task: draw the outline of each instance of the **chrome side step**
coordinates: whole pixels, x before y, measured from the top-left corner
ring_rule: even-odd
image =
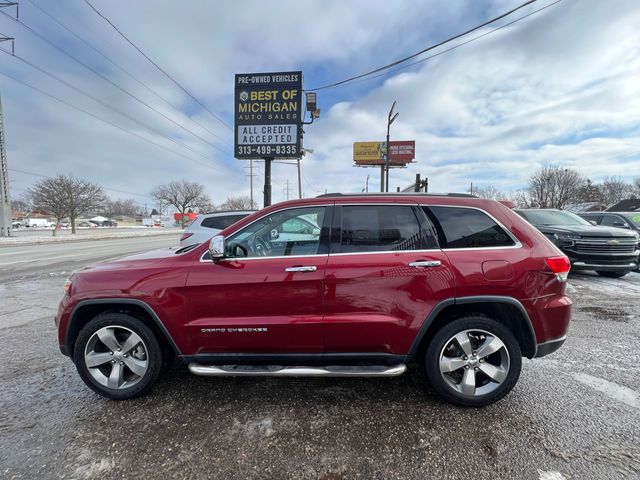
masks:
[[[393,366],[327,366],[323,367],[301,366],[281,366],[239,365],[222,365],[216,366],[191,363],[187,367],[192,374],[203,376],[248,376],[271,377],[390,377],[400,375],[406,371],[406,364],[400,364]]]

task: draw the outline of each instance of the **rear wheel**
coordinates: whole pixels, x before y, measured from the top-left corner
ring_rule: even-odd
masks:
[[[628,274],[630,272],[626,271],[596,271],[597,274],[604,277],[609,278],[619,278],[624,276]]]
[[[425,358],[425,366],[428,377],[434,389],[445,399],[455,404],[470,407],[481,407],[492,403],[504,397],[514,386],[519,376],[521,368],[521,353],[518,342],[510,331],[500,323],[482,315],[470,315],[455,320],[442,327],[431,340],[427,348]]]
[[[125,314],[108,312],[99,315],[85,325],[79,334],[74,347],[74,362],[83,381],[93,390],[101,395],[113,399],[128,399],[146,394],[157,380],[164,364],[164,355],[161,345],[152,330],[138,319]]]

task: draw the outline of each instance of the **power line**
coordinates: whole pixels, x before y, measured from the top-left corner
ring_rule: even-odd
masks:
[[[210,164],[198,160],[173,150],[145,137],[98,116],[86,110],[71,104],[61,99],[38,88],[14,77],[4,72],[0,72],[1,75],[38,92],[59,102],[71,108],[79,111],[93,118],[145,141],[174,154],[181,157],[212,169],[219,170]]]
[[[102,106],[119,114],[158,135],[202,157],[209,160],[208,156],[196,150],[191,147],[176,140],[151,127],[144,123],[139,121],[126,113],[111,106],[105,102],[81,89],[69,83],[63,79],[49,72],[27,60],[17,55],[13,55],[6,50],[0,48],[0,51],[7,54],[59,82],[71,89],[80,93],[86,96]]]
[[[17,173],[39,177],[44,178],[52,178],[51,176],[40,174],[19,169],[9,168],[7,170]],[[145,198],[151,198],[151,196],[141,194],[113,188],[107,187],[101,187],[105,190],[131,195],[138,196]]]
[[[118,34],[141,54],[161,72],[205,110],[230,130],[233,130],[231,126],[220,117],[209,109],[168,73],[149,57],[121,31],[104,15],[97,10],[88,0],[84,0],[87,5],[99,16],[107,22]]]
[[[193,132],[179,123],[175,121],[155,108],[151,106],[104,75],[86,64],[73,55],[69,53],[49,40],[44,36],[25,23],[15,19],[5,13],[0,11],[1,14],[20,25],[57,50],[92,72],[116,88],[146,107],[172,123],[205,143],[227,155],[231,155],[230,153]]]
[[[500,15],[472,28],[448,38],[408,56],[361,74],[357,75],[326,85],[306,90],[308,91],[317,91],[338,86],[391,68],[423,54],[482,28],[510,15],[519,10],[527,6],[536,2],[538,0],[528,0],[528,1]]]
[[[32,0],[26,0],[32,5],[38,9],[52,20],[94,51],[133,80],[176,110],[182,113],[179,107],[174,104],[145,83],[137,78],[132,74],[113,60],[103,52],[83,38],[73,30],[64,24],[58,19],[37,4]],[[224,143],[228,142],[192,117],[187,116],[188,119],[219,140]]]
[[[468,40],[439,52],[408,64],[399,66],[396,68],[390,69],[381,73],[350,82],[349,85],[365,82],[377,78],[389,75],[396,72],[427,61],[459,48],[498,31],[516,23],[524,19],[540,12],[561,2],[563,0],[557,0],[551,3],[517,18],[512,21],[481,34]]]

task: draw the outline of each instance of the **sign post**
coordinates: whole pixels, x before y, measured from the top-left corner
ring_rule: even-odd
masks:
[[[302,153],[303,94],[302,87],[303,78],[301,70],[294,72],[235,74],[235,96],[234,155],[236,159],[265,159],[264,207],[271,205],[271,164],[274,159],[299,159]]]

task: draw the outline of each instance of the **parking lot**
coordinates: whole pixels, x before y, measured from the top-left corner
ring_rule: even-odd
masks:
[[[318,478],[329,480],[356,478],[441,479],[471,478],[475,480],[499,478],[537,479],[640,478],[640,274],[634,272],[621,279],[607,279],[588,273],[571,275],[568,290],[574,301],[574,316],[567,342],[559,351],[540,360],[524,361],[521,378],[513,392],[500,402],[480,410],[458,408],[441,401],[425,387],[425,376],[416,365],[405,375],[392,379],[325,379],[205,378],[192,376],[177,362],[149,397],[114,403],[98,396],[85,387],[70,360],[59,353],[53,318],[66,275],[84,264],[130,252],[177,244],[177,236],[91,241],[70,244],[0,248],[0,405],[0,478],[143,478],[153,475],[165,478]]]

